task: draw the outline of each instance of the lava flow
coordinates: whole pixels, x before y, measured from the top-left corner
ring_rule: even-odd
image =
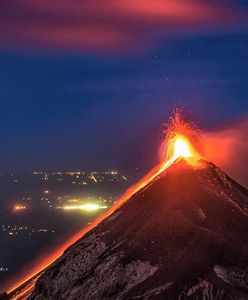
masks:
[[[163,160],[155,167],[142,179],[125,192],[111,209],[96,219],[92,224],[76,233],[67,241],[56,250],[38,264],[29,275],[13,285],[9,288],[8,293],[10,293],[14,296],[10,299],[22,299],[20,294],[13,292],[19,287],[26,284],[29,292],[31,290],[30,281],[32,282],[32,286],[34,286],[36,281],[46,268],[53,263],[56,259],[62,255],[64,251],[82,237],[89,231],[111,214],[136,193],[145,187],[161,174],[175,162],[182,158],[186,160],[189,164],[196,165],[200,164],[201,156],[198,154],[193,145],[197,136],[196,131],[190,123],[186,123],[181,117],[180,113],[176,110],[174,117],[172,117],[166,125],[164,132],[164,142],[161,148],[163,155]],[[25,293],[25,287],[21,294]]]

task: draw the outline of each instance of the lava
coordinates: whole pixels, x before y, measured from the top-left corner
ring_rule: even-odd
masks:
[[[187,158],[192,156],[187,143],[184,139],[180,138],[178,138],[175,143],[175,154],[173,154],[177,157],[181,157],[179,156],[185,157]]]
[[[195,149],[193,145],[195,139],[198,135],[197,133],[191,124],[184,121],[181,116],[178,110],[176,110],[174,117],[170,118],[168,123],[165,125],[166,129],[164,132],[164,142],[161,148],[163,152],[163,160],[156,166],[143,178],[124,193],[122,197],[107,211],[99,217],[87,227],[74,234],[74,235],[56,250],[43,260],[31,271],[29,275],[13,285],[8,290],[9,294],[19,287],[32,279],[32,283],[33,287],[38,279],[43,270],[50,266],[55,260],[63,254],[65,250],[81,238],[88,232],[111,214],[135,194],[152,182],[156,177],[160,175],[176,161],[183,158],[190,164],[197,164],[200,160],[201,157]],[[18,295],[11,298],[12,299],[20,299]],[[27,284],[29,291],[30,289],[30,284]],[[37,280],[33,280],[34,277]]]

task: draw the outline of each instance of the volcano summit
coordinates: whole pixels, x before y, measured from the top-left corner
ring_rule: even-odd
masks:
[[[23,285],[10,293],[9,299],[53,300],[62,299],[70,300],[83,299],[87,300],[162,299],[181,300],[186,299],[211,300],[248,299],[248,191],[237,183],[212,163],[202,159],[194,149],[191,142],[191,127],[181,121],[177,113],[167,129],[166,146],[166,160],[152,171],[120,199],[116,206],[92,228],[65,251],[56,261],[29,280]]]

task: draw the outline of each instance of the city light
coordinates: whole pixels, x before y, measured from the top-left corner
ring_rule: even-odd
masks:
[[[92,173],[91,177],[94,182],[97,183],[97,180],[93,173]]]
[[[13,209],[14,212],[20,212],[25,210],[28,208],[24,205],[15,205]]]
[[[101,209],[105,209],[108,207],[106,206],[102,206],[98,204],[92,203],[84,203],[86,204],[76,205],[67,205],[60,207],[57,208],[61,208],[65,210],[78,210],[91,211],[95,211]]]
[[[8,268],[2,267],[0,267],[0,272],[7,272],[8,270]]]

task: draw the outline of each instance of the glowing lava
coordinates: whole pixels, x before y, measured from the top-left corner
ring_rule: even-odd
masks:
[[[183,158],[190,162],[190,159],[199,160],[200,156],[193,147],[190,141],[184,136],[180,134],[175,134],[175,136],[168,141],[166,148],[166,162],[171,161],[173,162],[180,158]]]
[[[27,276],[21,281],[11,286],[8,292],[14,291],[19,286],[35,277],[32,281],[32,286],[34,286],[40,275],[47,267],[63,254],[64,251],[82,237],[89,231],[110,215],[124,203],[132,197],[136,193],[150,184],[155,178],[159,176],[174,163],[180,159],[185,159],[189,164],[196,165],[200,160],[200,156],[193,146],[197,133],[190,123],[186,123],[181,117],[180,113],[176,110],[174,117],[170,119],[166,126],[164,142],[162,146],[162,162],[153,168],[147,175],[125,192],[123,196],[107,211],[99,217],[87,227],[81,230],[74,235],[49,256],[39,262],[29,275]],[[22,299],[17,296],[10,299]],[[30,291],[30,285],[27,285]],[[93,208],[92,206],[87,208]],[[25,287],[23,291],[25,293]]]
[[[187,142],[183,139],[182,138],[178,138],[175,143],[175,148],[174,153],[175,151],[174,156],[177,157],[182,157],[187,158],[192,156],[189,149]]]

